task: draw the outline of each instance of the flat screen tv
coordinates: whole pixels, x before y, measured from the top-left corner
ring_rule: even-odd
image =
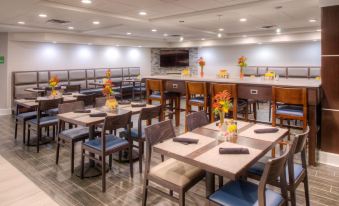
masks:
[[[189,50],[180,50],[176,49],[178,50],[160,50],[160,67],[185,67],[189,66]]]

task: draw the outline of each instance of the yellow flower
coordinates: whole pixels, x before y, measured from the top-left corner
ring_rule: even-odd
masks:
[[[222,108],[224,113],[228,113],[229,109],[224,107]]]
[[[233,124],[231,126],[230,124],[227,128],[227,130],[229,133],[233,133],[237,131],[237,125]]]

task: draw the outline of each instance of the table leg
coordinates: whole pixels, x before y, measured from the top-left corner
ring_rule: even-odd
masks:
[[[135,89],[135,82],[133,80],[132,86],[133,84],[132,93],[132,100],[134,100],[135,96],[134,87]]]
[[[317,123],[317,110],[316,106],[309,106],[308,112],[309,118],[309,124],[310,128],[309,139],[308,149],[309,153],[309,165],[316,166],[316,162],[317,158],[316,156],[317,144],[318,124]]]
[[[180,127],[180,111],[181,113],[180,104],[180,96],[176,98],[175,101],[175,120],[177,128],[179,125]]]
[[[215,192],[215,175],[213,173],[207,172],[206,173],[205,177],[206,179],[206,197],[207,197]]]

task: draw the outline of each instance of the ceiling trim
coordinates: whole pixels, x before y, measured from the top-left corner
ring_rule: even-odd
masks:
[[[339,0],[319,0],[319,3],[320,7],[326,7],[339,5]]]

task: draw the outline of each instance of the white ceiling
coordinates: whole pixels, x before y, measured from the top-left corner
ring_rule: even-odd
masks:
[[[318,0],[95,0],[89,5],[82,4],[80,0],[0,0],[0,32],[41,32],[64,33],[133,39],[170,42],[178,42],[180,37],[171,37],[171,35],[179,35],[184,37],[186,41],[198,41],[202,38],[209,40],[217,39],[218,29],[223,27],[222,38],[230,38],[246,36],[260,36],[275,35],[275,28],[269,29],[261,29],[262,26],[273,25],[282,29],[282,34],[315,32],[320,26],[320,10]],[[57,25],[45,22],[50,19],[66,20],[71,22],[63,25]],[[48,14],[48,18],[39,18],[40,13]],[[139,16],[140,11],[148,12],[146,16]],[[247,18],[248,22],[240,22],[239,18]],[[308,19],[317,19],[316,23],[310,23]],[[92,21],[100,21],[100,25],[93,25]],[[17,21],[24,21],[26,25],[19,25]],[[75,29],[71,31],[66,28],[72,25]],[[164,33],[169,34],[169,37],[163,37]],[[151,32],[151,29],[157,29],[157,32]],[[130,31],[132,35],[125,35]]]

